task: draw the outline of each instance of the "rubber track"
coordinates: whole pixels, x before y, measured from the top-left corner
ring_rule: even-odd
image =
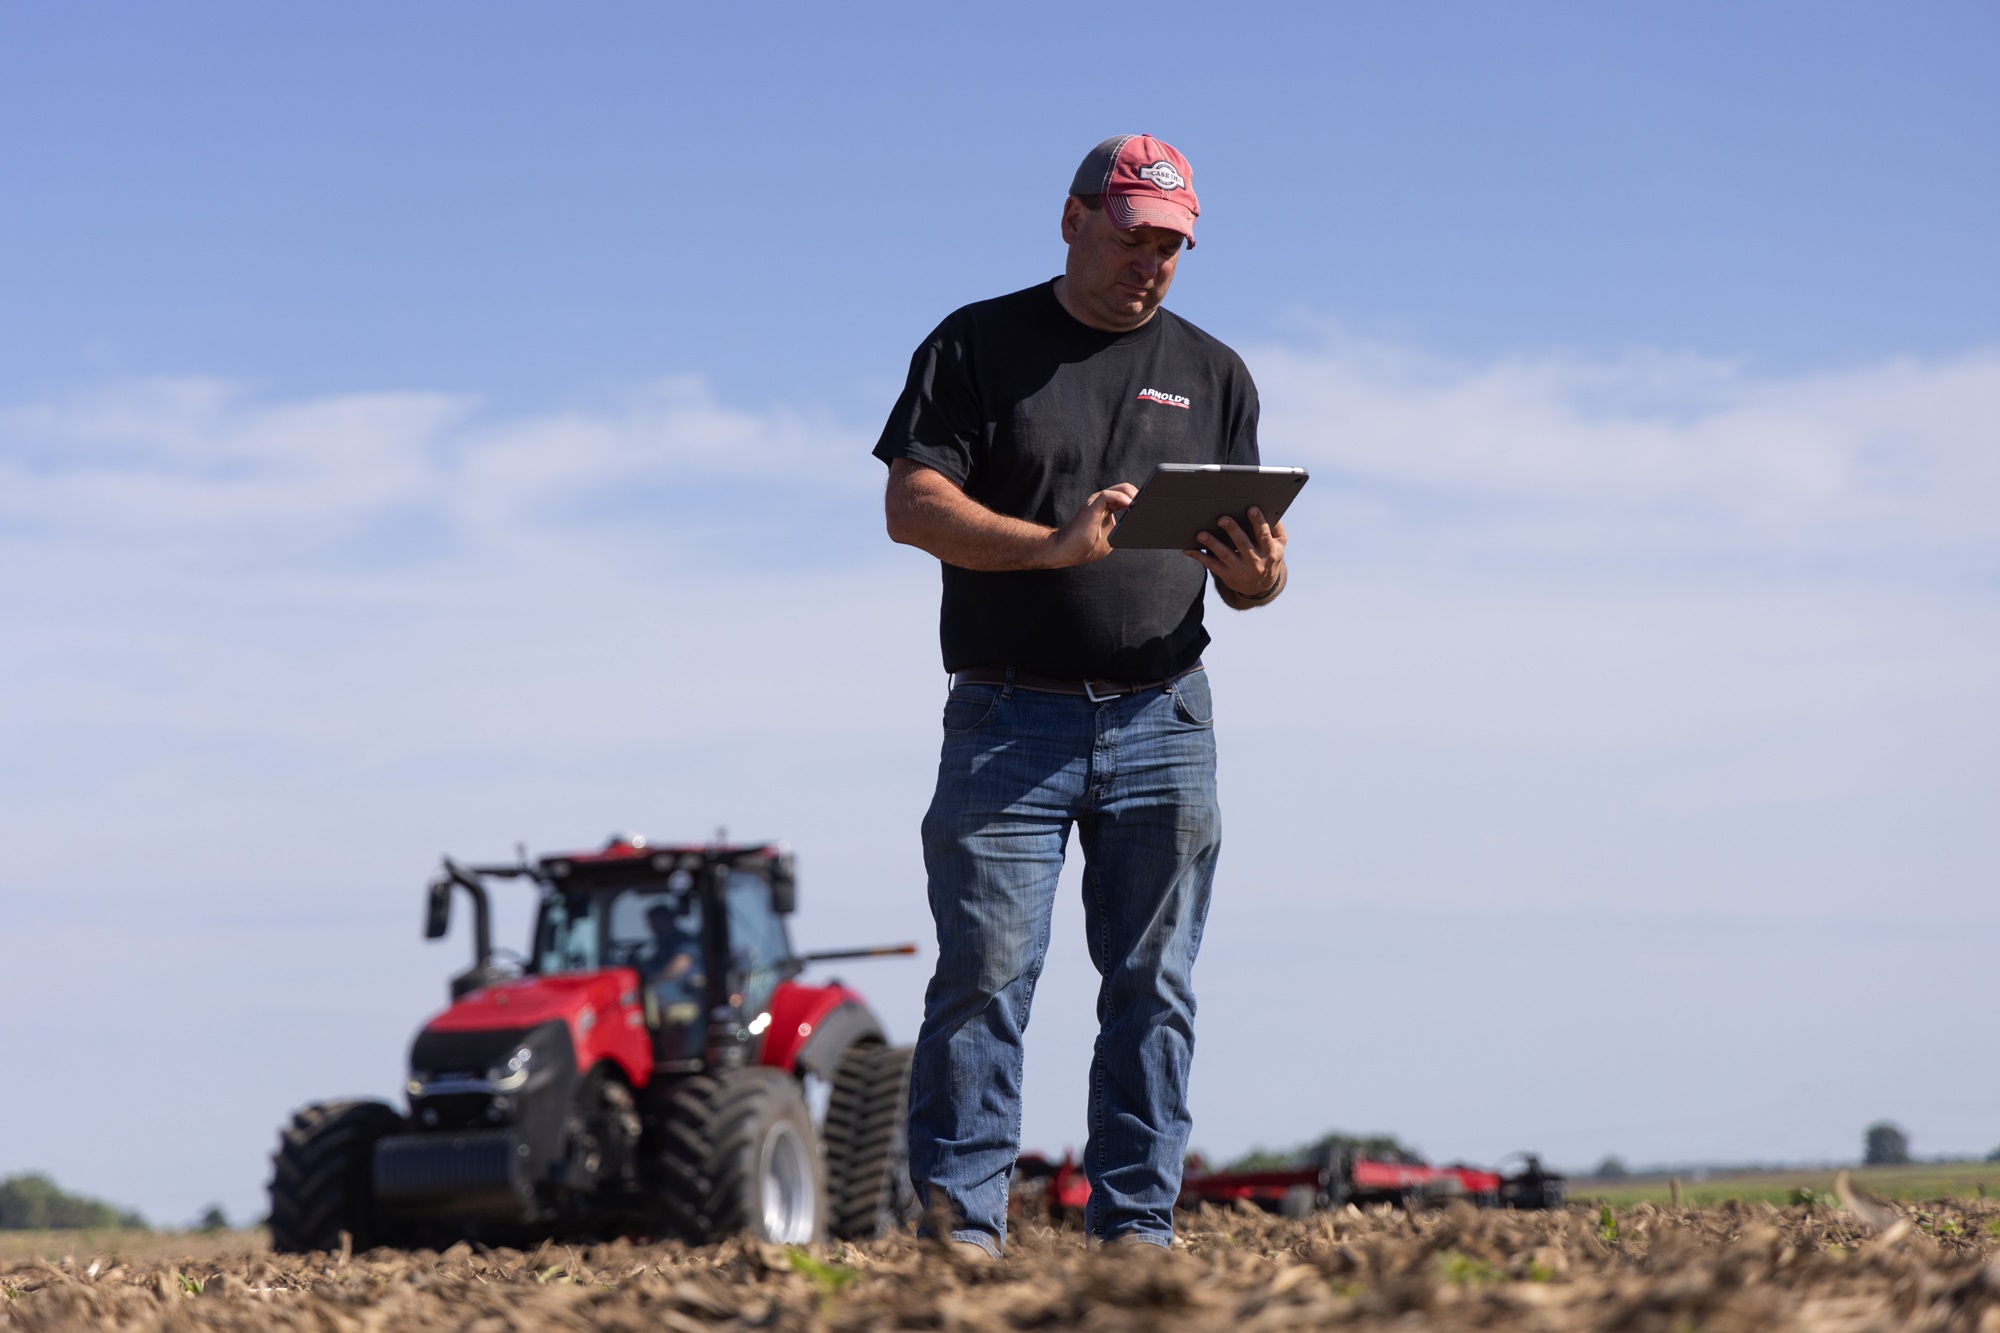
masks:
[[[830,1234],[841,1239],[866,1239],[880,1236],[898,1224],[905,1201],[896,1174],[907,1171],[907,1153],[902,1149],[907,1111],[910,1048],[893,1048],[871,1043],[849,1051],[836,1071],[824,1127]]]
[[[348,1230],[357,1253],[379,1243],[371,1217],[372,1145],[380,1138],[403,1128],[403,1118],[383,1102],[364,1101],[319,1104],[300,1109],[281,1134],[269,1188],[271,1211],[269,1226],[274,1251],[298,1253],[339,1248],[339,1232]]]
[[[801,1099],[795,1080],[786,1072],[759,1066],[687,1078],[677,1086],[659,1135],[659,1148],[654,1157],[657,1206],[666,1228],[690,1244],[704,1244],[750,1228],[761,1205],[760,1182],[755,1178],[757,1143],[750,1130],[773,1098]]]

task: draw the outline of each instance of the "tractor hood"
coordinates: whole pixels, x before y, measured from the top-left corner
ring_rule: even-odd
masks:
[[[578,1086],[595,1071],[610,1066],[633,1088],[648,1084],[654,1068],[636,972],[626,968],[505,980],[468,993],[430,1020],[412,1041],[408,1085],[411,1132],[383,1138],[374,1153],[373,1182],[378,1203],[391,1214],[411,1218],[479,1217],[512,1224],[543,1215],[549,1206],[547,1190],[570,1182],[567,1131]]]
[[[637,973],[627,967],[592,972],[523,977],[490,985],[465,995],[425,1024],[419,1042],[455,1034],[490,1034],[504,1045],[504,1033],[518,1033],[557,1021],[566,1028],[578,1071],[586,1072],[605,1060],[619,1066],[632,1086],[643,1086],[650,1080],[653,1063]]]

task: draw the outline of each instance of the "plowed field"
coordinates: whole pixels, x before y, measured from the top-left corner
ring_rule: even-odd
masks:
[[[1838,1211],[1740,1204],[1696,1210],[1641,1205],[1609,1216],[1580,1205],[1558,1215],[1476,1212],[1461,1205],[1420,1216],[1348,1211],[1299,1222],[1211,1209],[1188,1219],[1175,1251],[1090,1250],[1076,1233],[1030,1223],[1016,1234],[1006,1263],[971,1270],[912,1238],[793,1251],[739,1240],[704,1249],[628,1243],[512,1250],[276,1256],[239,1238],[122,1238],[118,1248],[56,1250],[65,1237],[19,1238],[0,1246],[0,1329],[294,1329],[319,1331],[428,1329],[861,1330],[1185,1329],[1242,1332],[1314,1328],[1625,1330],[2000,1330],[2000,1205],[1902,1206],[1900,1221],[1878,1235]]]

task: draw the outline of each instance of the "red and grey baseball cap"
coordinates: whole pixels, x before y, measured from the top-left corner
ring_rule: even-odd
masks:
[[[1115,226],[1124,231],[1146,224],[1172,230],[1186,237],[1190,249],[1194,244],[1193,228],[1200,209],[1191,181],[1191,167],[1183,155],[1167,143],[1147,135],[1120,135],[1104,140],[1089,153],[1078,170],[1069,193],[1073,195],[1100,195]]]

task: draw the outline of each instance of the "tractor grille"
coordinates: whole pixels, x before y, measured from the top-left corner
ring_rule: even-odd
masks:
[[[503,1063],[530,1033],[529,1027],[459,1031],[421,1031],[414,1040],[410,1055],[410,1067],[417,1078],[428,1080],[451,1072],[473,1078],[485,1078],[490,1067]]]
[[[376,1202],[391,1213],[414,1217],[480,1217],[498,1220],[525,1220],[533,1210],[533,1194],[517,1135],[509,1131],[393,1135],[382,1139],[376,1144],[373,1168]]]
[[[494,1097],[489,1092],[434,1095],[412,1099],[413,1117],[425,1126],[443,1130],[468,1129],[490,1132],[498,1121],[505,1121],[506,1115],[493,1111]]]

